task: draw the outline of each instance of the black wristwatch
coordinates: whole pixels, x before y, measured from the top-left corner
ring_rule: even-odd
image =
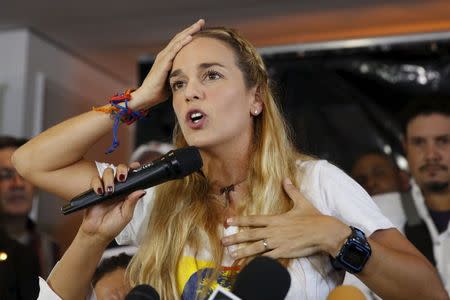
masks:
[[[350,225],[352,232],[344,244],[335,258],[330,257],[333,267],[338,270],[344,270],[351,273],[357,273],[361,272],[365,265],[371,255],[371,248],[369,244],[363,231]]]

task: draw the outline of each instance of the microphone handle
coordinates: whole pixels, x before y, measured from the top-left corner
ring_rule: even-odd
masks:
[[[114,193],[106,195],[98,195],[91,189],[75,197],[67,204],[61,208],[62,213],[66,215],[107,200],[116,198],[127,195],[134,191],[141,189],[145,189],[173,179],[178,179],[177,172],[176,163],[168,161],[160,161],[144,165],[138,169],[129,171],[126,182],[115,182]]]

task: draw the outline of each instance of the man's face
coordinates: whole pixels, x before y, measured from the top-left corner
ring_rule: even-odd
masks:
[[[354,165],[351,172],[352,177],[372,196],[385,193],[393,192],[397,192],[401,190],[399,175],[399,170],[384,156],[377,154],[367,154],[358,159]]]
[[[410,121],[406,129],[405,144],[405,148],[411,172],[415,180],[424,192],[444,192],[449,190],[450,175],[449,171],[450,165],[450,117],[440,114],[435,113],[427,115],[420,115]]]
[[[11,216],[26,216],[31,211],[33,195],[33,186],[22,178],[15,170],[11,162],[11,157],[16,148],[4,148],[0,150],[0,213]]]

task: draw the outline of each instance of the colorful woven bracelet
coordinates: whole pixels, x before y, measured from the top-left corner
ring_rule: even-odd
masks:
[[[107,149],[106,154],[112,153],[119,145],[118,134],[118,129],[120,124],[123,123],[129,125],[140,119],[144,117],[148,114],[148,110],[134,111],[128,107],[128,102],[131,101],[131,95],[132,89],[128,89],[123,93],[119,93],[111,97],[109,101],[110,105],[99,107],[93,107],[93,110],[102,112],[109,113],[114,120],[113,131],[113,141],[111,146]]]

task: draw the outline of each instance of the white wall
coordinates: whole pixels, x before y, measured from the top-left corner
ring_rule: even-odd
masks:
[[[32,137],[47,128],[65,119],[89,110],[94,106],[104,105],[111,95],[128,87],[122,82],[92,65],[25,29],[19,29],[0,32],[0,134],[28,137]],[[122,126],[119,134],[121,145],[112,155],[106,156],[104,152],[112,141],[112,134],[99,141],[92,151],[88,154],[89,158],[103,161],[120,162],[127,162],[132,150],[134,133],[133,126],[128,127]],[[51,228],[57,224],[66,222],[58,212],[62,203],[49,195],[40,196],[38,220],[42,228]]]
[[[13,30],[15,31],[0,32],[0,84],[3,88],[3,96],[0,105],[0,111],[2,114],[0,120],[0,133],[8,133],[12,135],[21,135],[25,134],[23,126],[25,116],[23,112],[26,91],[25,84],[28,44],[28,35],[26,31],[20,30]]]

